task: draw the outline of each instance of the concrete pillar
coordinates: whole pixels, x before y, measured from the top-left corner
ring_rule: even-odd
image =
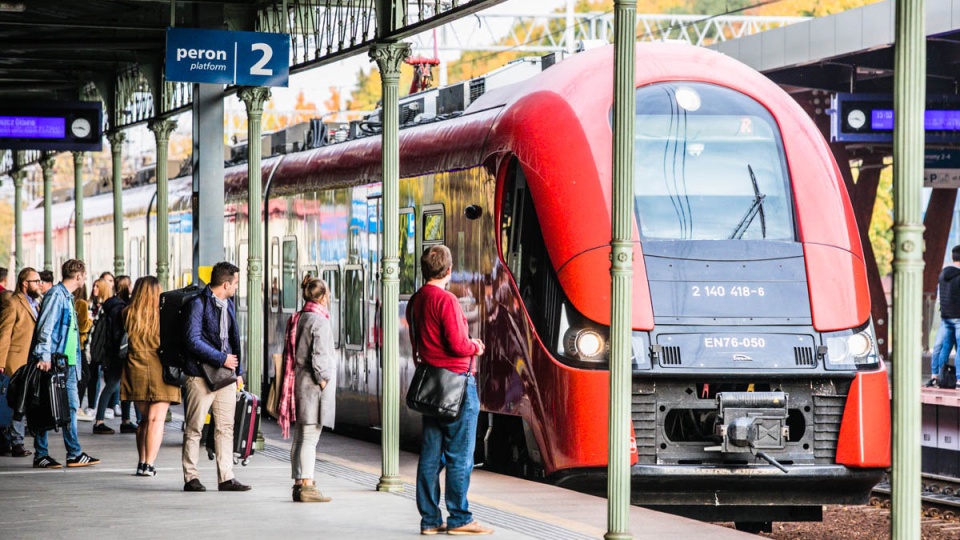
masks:
[[[246,87],[241,89],[238,96],[245,103],[248,120],[248,228],[247,311],[248,315],[247,332],[247,372],[249,392],[260,395],[263,372],[263,257],[264,249],[263,234],[261,157],[261,123],[264,104],[272,96],[268,87]],[[261,451],[263,447],[263,435],[258,432],[256,448]]]
[[[924,27],[924,0],[901,0],[895,3],[896,25],[894,81],[894,108],[896,121],[894,129],[893,192],[894,205],[893,318],[894,325],[893,350],[893,408],[892,535],[894,540],[920,539],[921,502],[921,401],[921,353],[923,250],[922,199],[925,138],[924,121],[926,90],[926,37]]]
[[[113,218],[114,234],[114,275],[125,275],[124,241],[123,230],[122,180],[122,145],[125,139],[125,133],[119,130],[110,132],[107,136],[110,143],[113,161],[112,177],[113,183],[113,198],[114,214]]]
[[[410,55],[410,45],[402,42],[382,42],[373,45],[369,53],[372,60],[376,61],[381,75],[382,101],[382,187],[383,199],[382,212],[383,222],[381,344],[381,369],[382,383],[381,417],[382,474],[376,490],[391,492],[402,490],[402,482],[399,476],[399,408],[400,404],[398,351],[399,347],[398,323],[399,303],[399,214],[399,90],[400,68],[404,59]]]
[[[23,252],[23,246],[22,242],[23,232],[23,216],[22,212],[23,204],[23,182],[27,172],[21,168],[13,172],[13,177],[15,189],[14,216],[15,214],[15,269],[17,273],[25,266],[24,262],[26,259]]]
[[[605,539],[629,539],[630,483],[630,416],[632,367],[631,363],[633,246],[632,239],[634,174],[635,70],[635,36],[636,0],[616,0],[614,6],[614,74],[612,200],[611,274],[610,379],[608,479],[608,529]]]
[[[168,119],[150,123],[148,127],[154,132],[157,150],[156,180],[157,192],[157,277],[163,290],[170,289],[169,262],[170,258],[168,198],[169,193],[168,184],[168,146],[170,133],[177,127],[177,121]]]
[[[73,152],[74,164],[75,194],[74,193],[75,207],[75,258],[83,261],[85,256],[84,249],[84,226],[83,203],[83,184],[82,171],[84,156],[84,152]]]
[[[53,270],[53,245],[52,222],[52,184],[55,160],[54,154],[47,154],[40,160],[43,176],[43,193],[44,215],[44,270]]]

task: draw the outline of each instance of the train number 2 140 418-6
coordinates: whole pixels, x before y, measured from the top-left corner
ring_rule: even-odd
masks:
[[[752,287],[744,285],[734,285],[730,286],[720,285],[693,285],[691,288],[691,295],[695,297],[723,297],[727,296],[738,297],[747,297],[756,296],[763,297],[765,293],[764,287]]]

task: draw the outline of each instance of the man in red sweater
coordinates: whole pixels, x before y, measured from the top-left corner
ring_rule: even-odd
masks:
[[[421,257],[421,268],[426,284],[412,296],[407,306],[406,317],[411,333],[413,348],[419,361],[460,373],[469,379],[459,418],[450,422],[431,417],[423,416],[423,439],[417,471],[416,501],[421,517],[421,534],[432,535],[444,532],[455,535],[479,535],[490,534],[494,531],[474,520],[468,504],[467,495],[473,464],[479,406],[475,375],[477,369],[473,357],[483,355],[484,345],[481,340],[469,338],[466,318],[455,295],[446,290],[451,278],[452,256],[448,248],[442,245],[428,248]],[[439,473],[444,466],[446,470],[445,498],[450,520],[445,525],[439,506],[440,491]]]

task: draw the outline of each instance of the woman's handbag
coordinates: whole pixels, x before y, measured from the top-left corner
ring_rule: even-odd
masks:
[[[424,415],[450,421],[457,419],[460,414],[467,386],[467,378],[465,374],[459,374],[446,369],[433,366],[421,361],[417,366],[406,397],[407,406],[411,409]]]

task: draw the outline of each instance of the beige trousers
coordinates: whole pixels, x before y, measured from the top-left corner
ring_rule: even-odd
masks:
[[[198,464],[202,431],[207,411],[212,409],[211,413],[215,430],[215,451],[219,483],[233,479],[233,437],[236,403],[236,385],[230,385],[215,392],[210,390],[203,378],[188,376],[184,385],[185,393],[185,418],[182,457],[182,464],[185,484],[195,478],[199,478]]]

